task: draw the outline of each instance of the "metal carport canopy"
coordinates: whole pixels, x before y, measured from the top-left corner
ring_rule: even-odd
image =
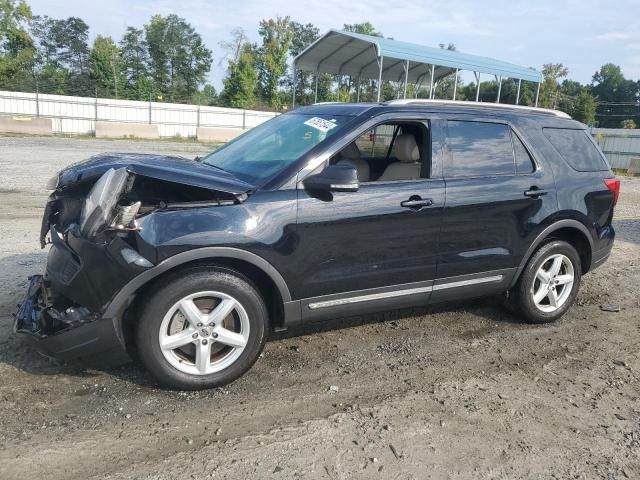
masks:
[[[541,83],[542,75],[534,69],[520,66],[489,58],[362,34],[335,30],[330,30],[299,54],[294,60],[294,69],[300,69],[305,71],[349,75],[356,78],[402,81],[406,80],[411,83],[420,83],[426,78],[430,81],[432,64],[434,67],[434,81],[458,70],[463,70],[494,75],[498,77]],[[406,73],[407,60],[409,68]]]

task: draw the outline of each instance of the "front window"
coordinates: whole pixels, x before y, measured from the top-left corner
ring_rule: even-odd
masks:
[[[255,184],[267,179],[290,165],[321,142],[338,131],[350,118],[345,116],[301,114],[294,113],[281,115],[258,126],[220,147],[202,159],[203,163],[224,170],[249,183]]]

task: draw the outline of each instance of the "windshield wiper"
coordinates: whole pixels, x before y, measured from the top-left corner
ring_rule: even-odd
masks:
[[[211,164],[204,162],[202,162],[203,164],[208,166],[219,170],[224,172],[229,173],[224,169],[216,165]]]

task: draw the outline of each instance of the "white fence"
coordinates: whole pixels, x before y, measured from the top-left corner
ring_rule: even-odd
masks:
[[[217,127],[247,129],[255,126],[277,115],[271,112],[204,106],[152,102],[106,99],[4,91],[0,91],[0,115],[48,117],[52,119],[54,133],[69,134],[94,134],[96,121],[157,124],[162,137],[180,136],[185,137],[195,137],[197,127]]]

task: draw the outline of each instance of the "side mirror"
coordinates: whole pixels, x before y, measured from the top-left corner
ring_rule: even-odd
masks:
[[[344,162],[339,165],[330,165],[318,174],[306,178],[303,183],[306,190],[319,192],[356,192],[359,188],[359,181],[356,167],[352,163]]]

